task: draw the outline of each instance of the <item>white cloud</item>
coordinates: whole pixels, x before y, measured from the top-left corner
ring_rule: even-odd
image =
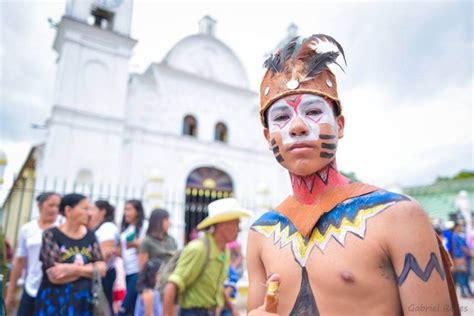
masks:
[[[342,169],[355,171],[361,178],[382,185],[397,182],[404,184],[417,184],[431,182],[439,175],[451,175],[463,168],[473,168],[472,102],[467,91],[472,88],[470,82],[463,87],[449,86],[440,91],[435,91],[422,100],[417,99],[398,103],[397,98],[391,95],[389,91],[363,86],[352,89],[343,94],[344,112],[346,119],[345,137],[341,143],[339,154],[339,165]],[[453,167],[451,163],[455,161],[458,165]]]

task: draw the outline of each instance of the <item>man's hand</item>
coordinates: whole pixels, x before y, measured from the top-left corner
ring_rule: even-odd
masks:
[[[248,313],[248,316],[268,316],[277,315],[279,314],[268,312],[269,308],[270,309],[273,302],[269,301],[273,298],[268,294],[274,290],[269,288],[272,283],[272,288],[276,282],[278,286],[280,282],[280,276],[277,274],[273,274],[268,278],[266,283],[267,291],[267,295],[265,295],[265,297],[264,304],[256,309],[252,310]]]

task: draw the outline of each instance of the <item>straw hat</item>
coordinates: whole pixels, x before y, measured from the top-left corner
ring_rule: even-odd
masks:
[[[208,205],[209,215],[204,219],[196,226],[199,231],[215,224],[229,221],[241,218],[242,217],[251,217],[252,213],[241,206],[236,199],[232,198],[227,198],[223,199],[217,200]]]

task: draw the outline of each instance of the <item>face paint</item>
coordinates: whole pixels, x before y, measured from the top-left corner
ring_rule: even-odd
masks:
[[[283,144],[289,144],[308,141],[316,141],[320,139],[329,139],[327,137],[331,137],[335,138],[335,135],[320,135],[320,125],[325,123],[330,125],[337,134],[337,126],[331,106],[324,98],[315,95],[305,94],[287,97],[278,101],[271,106],[267,115],[267,119],[270,133],[280,133]]]

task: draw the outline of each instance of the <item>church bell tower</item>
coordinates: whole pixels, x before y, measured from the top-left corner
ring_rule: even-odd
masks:
[[[58,55],[55,88],[52,111],[47,123],[48,130],[43,148],[37,159],[38,178],[58,179],[58,183],[66,179],[68,183],[80,183],[91,186],[100,182],[116,184],[120,181],[120,175],[124,132],[129,69],[129,61],[132,55],[132,51],[137,41],[130,37],[133,0],[67,0],[65,13],[57,26],[57,32],[53,46]],[[75,189],[64,186],[65,190],[71,191]]]
[[[133,0],[67,0],[66,11],[59,24],[53,47],[58,52],[57,78],[54,105],[59,108],[121,119],[124,115],[128,75],[129,60],[136,41],[130,38]]]

